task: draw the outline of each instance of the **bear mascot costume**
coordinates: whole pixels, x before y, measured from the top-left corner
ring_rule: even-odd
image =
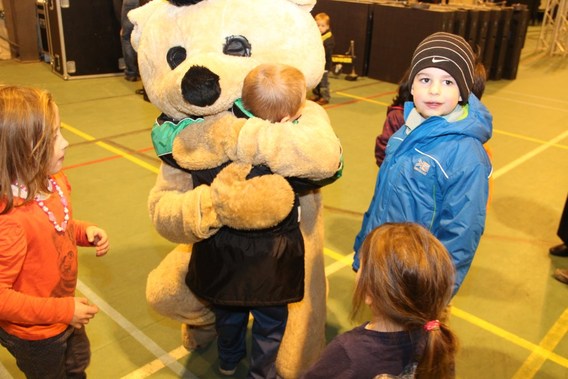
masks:
[[[181,322],[182,343],[189,351],[204,346],[215,338],[214,315],[208,304],[190,291],[185,282],[193,244],[208,239],[224,227],[245,230],[265,229],[276,225],[288,215],[293,204],[294,193],[284,177],[294,177],[319,183],[331,182],[340,175],[342,165],[341,146],[324,109],[308,100],[297,122],[273,123],[257,118],[238,118],[233,106],[240,97],[244,79],[248,72],[260,64],[275,63],[293,66],[303,73],[308,88],[316,87],[323,73],[325,60],[321,36],[310,12],[316,0],[154,0],[128,13],[135,26],[131,41],[137,52],[142,80],[150,101],[162,112],[151,132],[156,152],[163,160],[156,182],[149,195],[150,216],[157,231],[168,240],[179,244],[148,276],[146,295],[150,305],[159,313]],[[301,216],[300,227],[305,248],[304,267],[304,298],[288,305],[289,315],[276,363],[278,375],[284,378],[296,378],[315,361],[325,345],[326,295],[326,280],[324,271],[322,202],[320,189],[299,193]],[[194,185],[191,172],[215,167],[230,162],[209,184]],[[247,180],[246,176],[252,165],[267,165],[273,174]]]

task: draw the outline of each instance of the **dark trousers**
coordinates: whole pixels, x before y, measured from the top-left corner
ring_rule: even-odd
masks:
[[[557,233],[558,237],[562,240],[565,245],[568,245],[568,196],[567,196],[562,215],[560,220],[558,229]]]
[[[58,335],[46,339],[33,341],[21,339],[6,332],[0,327],[0,343],[15,357],[18,368],[25,374],[28,379],[72,379],[86,378],[85,371],[90,361],[90,345],[84,327],[79,329],[69,326],[65,331]]]
[[[216,327],[218,335],[218,350],[219,358],[227,368],[235,366],[246,356],[246,336],[249,312],[253,315],[251,359],[248,378],[276,378],[275,362],[279,347],[282,340],[288,316],[288,308],[285,306],[249,308],[213,306],[216,319]]]
[[[313,94],[328,101],[330,101],[330,91],[329,76],[329,72],[325,71],[319,84],[312,90]]]
[[[123,0],[121,16],[121,25],[122,29],[121,34],[121,42],[123,55],[125,66],[125,76],[133,77],[134,76],[139,76],[138,64],[137,59],[137,54],[131,43],[131,36],[134,26],[127,16],[128,12],[140,6],[140,0]]]

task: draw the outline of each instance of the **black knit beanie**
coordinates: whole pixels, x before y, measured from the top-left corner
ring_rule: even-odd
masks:
[[[474,79],[474,66],[475,56],[471,47],[461,36],[444,32],[437,32],[425,38],[418,46],[414,52],[410,68],[409,83],[412,84],[415,76],[422,70],[426,68],[433,67],[441,69],[447,72],[456,80],[463,103],[467,103]]]

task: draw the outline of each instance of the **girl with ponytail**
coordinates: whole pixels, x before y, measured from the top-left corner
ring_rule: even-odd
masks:
[[[420,225],[412,223],[386,223],[373,230],[366,238],[361,249],[361,267],[357,274],[357,282],[353,297],[352,319],[363,312],[364,304],[371,311],[370,320],[352,330],[337,337],[329,344],[318,361],[304,374],[303,378],[412,379],[445,379],[455,377],[454,361],[457,348],[457,339],[445,322],[446,312],[453,290],[455,271],[447,250],[430,232]]]

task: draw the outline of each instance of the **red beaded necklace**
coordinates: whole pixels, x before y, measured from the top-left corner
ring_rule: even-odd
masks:
[[[63,192],[57,183],[54,179],[50,177],[49,180],[52,189],[54,189],[58,194],[60,198],[61,202],[63,206],[64,216],[63,220],[61,224],[58,223],[53,212],[47,207],[42,199],[37,194],[34,198],[34,200],[38,205],[46,214],[49,220],[54,226],[55,230],[58,232],[63,232],[65,231],[70,217],[69,212],[67,199],[65,197]],[[23,196],[24,198],[27,193],[27,188],[15,181],[14,185],[21,190],[24,191]]]

